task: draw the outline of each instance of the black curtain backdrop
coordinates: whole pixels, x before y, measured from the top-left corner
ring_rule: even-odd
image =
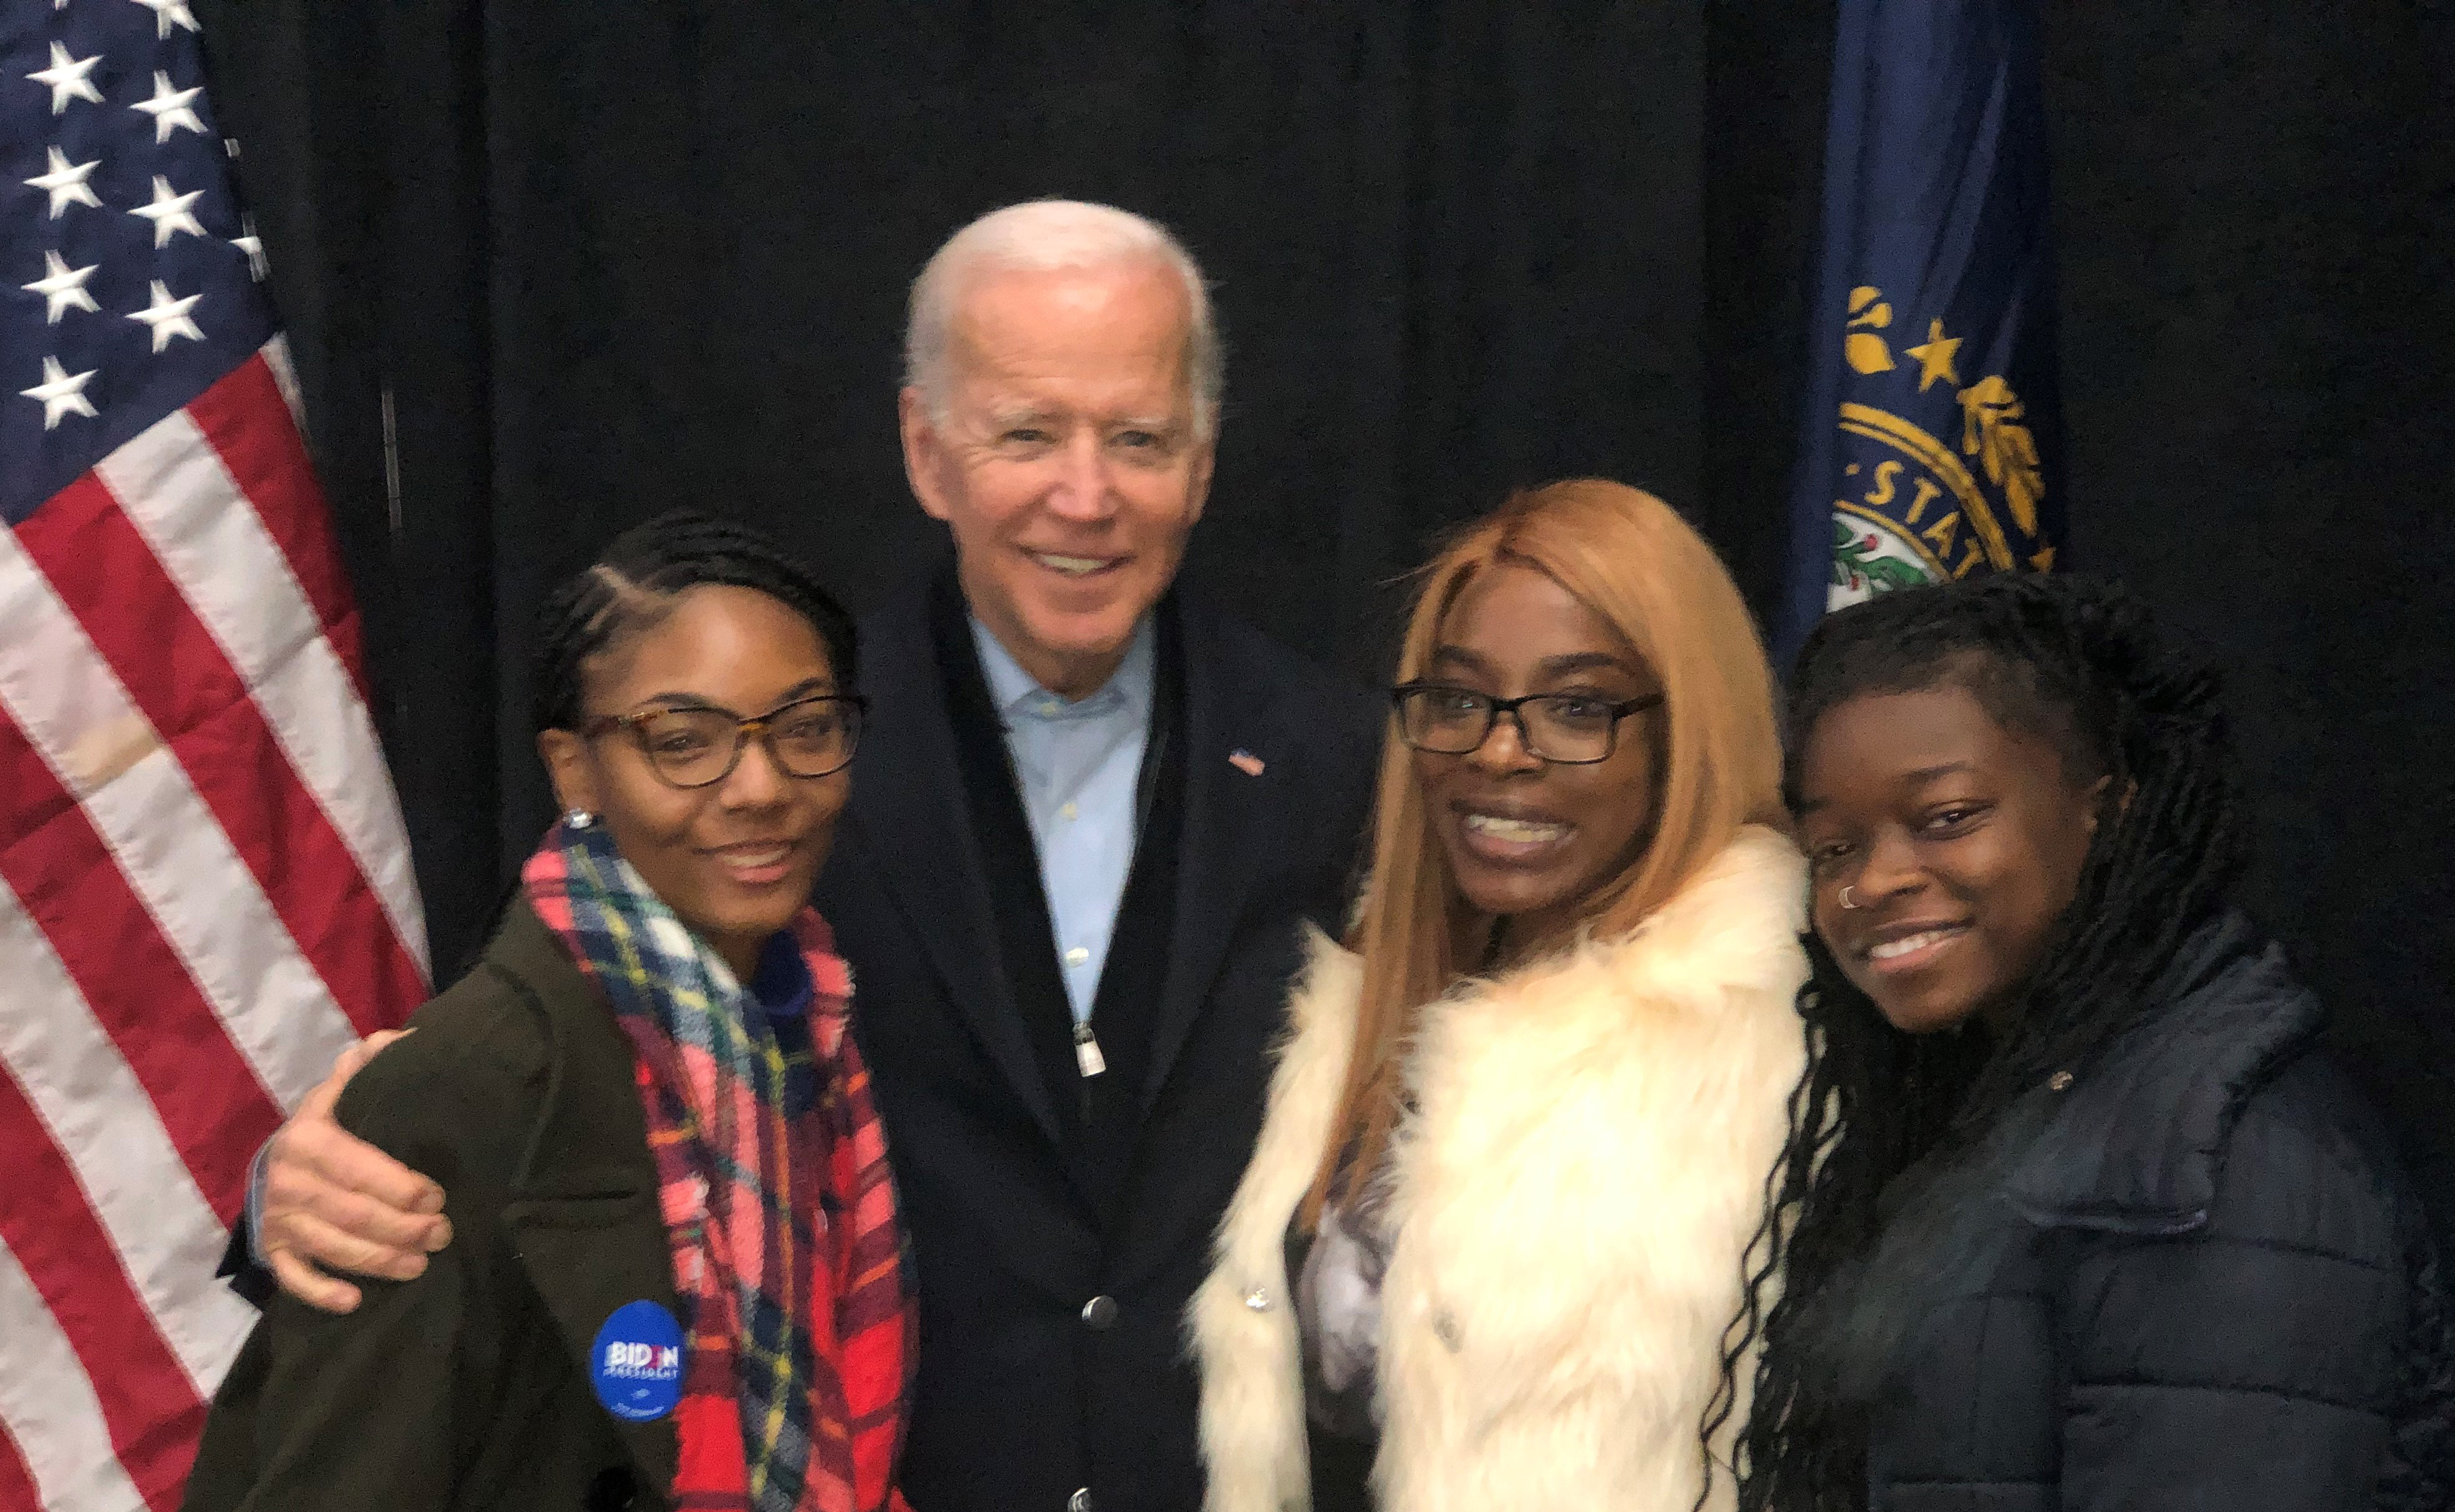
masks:
[[[1409,570],[1439,533],[1523,483],[1591,472],[1646,484],[1690,513],[1762,609],[1778,595],[1832,26],[1827,3],[1253,4],[839,6],[623,0],[354,6],[200,0],[222,120],[234,136],[304,381],[313,438],[366,615],[382,728],[408,815],[441,970],[470,951],[548,812],[525,719],[531,615],[546,588],[620,526],[684,501],[741,514],[796,544],[856,608],[894,584],[937,533],[904,492],[892,422],[904,287],[933,246],[980,211],[1043,194],[1111,200],[1168,222],[1211,272],[1230,350],[1219,477],[1187,572],[1288,642],[1379,678]],[[2455,930],[2446,857],[2455,833],[2445,751],[2455,733],[2455,537],[2440,494],[2452,463],[2448,237],[2455,22],[2445,4],[2134,5],[2074,0],[2049,8],[2047,103],[2054,121],[2074,560],[2127,578],[2227,665],[2266,849],[2255,901],[2338,1010],[2340,1035],[2429,1162],[2455,1162]]]
[[[2455,470],[2455,8],[2445,4],[2084,3],[2055,5],[2045,96],[2054,133],[2062,284],[2065,425],[2076,560],[2129,582],[2222,661],[2246,778],[2261,805],[2260,909],[2332,1008],[2339,1043],[2402,1124],[2455,1236],[2455,528],[2447,490]]]

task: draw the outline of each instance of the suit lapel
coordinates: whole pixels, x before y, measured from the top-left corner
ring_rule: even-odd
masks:
[[[503,1212],[517,1256],[583,1378],[594,1380],[593,1353],[598,1333],[615,1310],[632,1301],[652,1300],[681,1320],[629,1042],[586,980],[536,916],[523,906],[514,909],[489,961],[522,983],[546,1013],[555,1049],[544,1112]],[[678,1466],[678,1437],[671,1418],[630,1421],[607,1413],[646,1483],[663,1490],[673,1485]]]
[[[1232,652],[1232,632],[1212,621],[1198,603],[1176,600],[1183,628],[1186,724],[1185,807],[1168,967],[1141,1099],[1146,1110],[1156,1099],[1222,966],[1265,858],[1275,850],[1282,785],[1296,778],[1288,759],[1293,742],[1277,719],[1277,691],[1260,683]]]
[[[967,810],[948,711],[948,688],[933,644],[928,594],[915,593],[897,608],[865,623],[862,683],[872,704],[848,810],[858,843],[896,900],[957,1011],[1023,1099],[1052,1144],[1064,1144],[1060,1124],[1004,968],[979,843]]]
[[[893,894],[956,1008],[1054,1145],[1064,1148],[1064,1133],[1007,979],[947,714],[949,696],[930,630],[930,594],[913,593],[863,623],[862,687],[873,703],[847,812],[850,834]],[[1277,721],[1277,695],[1231,652],[1232,633],[1196,605],[1172,595],[1165,611],[1179,614],[1185,664],[1185,805],[1168,964],[1140,1098],[1146,1108],[1155,1099],[1215,980],[1265,857],[1273,850],[1293,740]]]

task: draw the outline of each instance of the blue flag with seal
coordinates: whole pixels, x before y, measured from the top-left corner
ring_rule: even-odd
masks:
[[[1881,591],[1985,571],[2051,569],[2062,540],[2055,308],[2037,9],[2032,0],[1839,0],[1827,145],[1820,260],[1813,295],[1809,373],[1782,648],[1794,652],[1821,613]]]

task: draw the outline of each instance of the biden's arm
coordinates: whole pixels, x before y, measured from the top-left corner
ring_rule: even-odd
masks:
[[[486,1422],[493,1374],[486,1366],[500,1331],[494,1266],[513,1140],[522,1121],[496,1073],[477,1068],[449,1035],[416,1035],[375,1057],[339,1096],[335,1128],[409,1165],[437,1174],[452,1194],[446,1215],[458,1219],[464,1240],[434,1256],[412,1280],[352,1277],[362,1299],[347,1314],[329,1313],[286,1293],[274,1295],[214,1403],[186,1504],[196,1512],[375,1506],[416,1512],[452,1505],[457,1480]]]

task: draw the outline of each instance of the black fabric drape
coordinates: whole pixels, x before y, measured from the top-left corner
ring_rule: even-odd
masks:
[[[856,608],[935,532],[905,493],[892,422],[905,286],[928,252],[961,222],[996,204],[1045,194],[1110,199],[1176,228],[1212,273],[1230,354],[1228,414],[1212,506],[1196,538],[1189,573],[1289,642],[1375,667],[1401,575],[1437,529],[1491,506],[1512,485],[1590,471],[1643,481],[1701,515],[1705,265],[1701,212],[1705,16],[1699,6],[794,6],[557,0],[332,10],[208,6],[216,95],[250,151],[278,296],[302,350],[316,437],[367,596],[391,744],[444,962],[480,938],[494,876],[529,848],[545,808],[524,714],[532,605],[617,527],[685,501],[736,511],[802,549]],[[397,508],[384,506],[381,402],[390,395]]]
[[[892,429],[904,287],[933,245],[973,214],[1032,194],[1106,198],[1169,222],[1213,273],[1231,360],[1219,476],[1188,572],[1288,642],[1378,675],[1407,571],[1436,534],[1527,481],[1593,472],[1652,485],[1696,519],[1761,608],[1778,592],[1832,27],[1831,3],[1267,4],[842,6],[549,0],[338,7],[201,0],[217,105],[236,134],[369,630],[375,679],[443,969],[480,940],[493,900],[547,814],[525,716],[531,616],[545,588],[619,526],[682,501],[738,512],[801,548],[856,608],[935,532],[905,494]],[[2438,493],[2450,470],[2447,244],[2455,20],[2445,6],[2140,7],[2075,0],[2047,10],[2074,547],[2087,564],[2127,576],[2227,664],[2268,860],[2255,899],[2338,1010],[2343,1037],[2425,1150],[2447,1157],[2454,823],[2440,749],[2455,729],[2455,550]]]
[[[2054,127],[2062,280],[2066,422],[2075,551],[2089,567],[2123,577],[2222,660],[2244,773],[2258,804],[2262,861],[2253,898],[2333,1014],[2333,1042],[2397,1117],[2448,1227],[2455,1227],[2455,519],[2445,500],[2455,465],[2455,300],[2446,251],[2455,227],[2455,10],[2445,6],[2137,6],[2085,0],[2049,8],[2047,105]]]

